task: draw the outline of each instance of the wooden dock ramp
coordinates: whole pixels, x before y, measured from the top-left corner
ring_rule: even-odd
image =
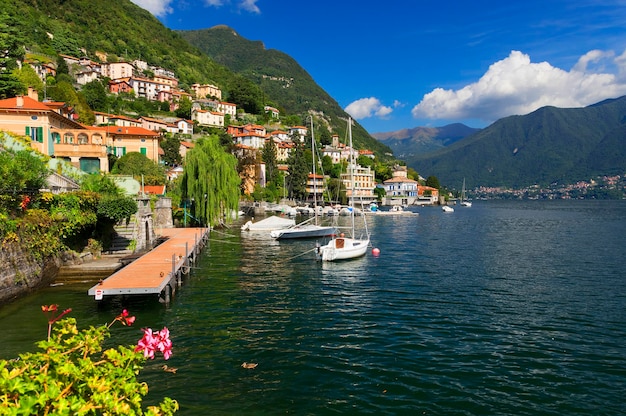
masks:
[[[98,300],[102,300],[105,296],[159,294],[161,301],[168,303],[176,289],[182,282],[182,275],[188,273],[208,239],[210,228],[168,228],[158,230],[157,234],[164,241],[150,251],[89,289],[88,294]]]

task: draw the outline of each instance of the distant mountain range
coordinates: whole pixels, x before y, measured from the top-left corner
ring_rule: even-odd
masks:
[[[391,148],[396,158],[404,160],[429,153],[440,149],[450,145],[480,130],[481,129],[472,128],[460,123],[456,123],[440,127],[418,127],[407,129],[384,133],[375,133],[371,135]]]
[[[468,188],[480,186],[522,188],[536,184],[541,185],[574,183],[580,180],[589,180],[600,175],[624,175],[626,171],[626,97],[608,100],[583,108],[569,108],[543,107],[525,116],[510,116],[497,121],[488,127],[428,154],[407,155],[405,159],[408,166],[425,175],[436,175],[441,183],[450,185],[461,184],[465,177]]]

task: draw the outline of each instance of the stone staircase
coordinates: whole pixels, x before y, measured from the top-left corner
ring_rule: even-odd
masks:
[[[128,224],[125,219],[114,226],[114,232],[110,246],[107,251],[107,254],[120,255],[128,255],[134,253],[134,247],[131,247],[131,244],[135,239],[136,218],[134,214],[128,222]]]

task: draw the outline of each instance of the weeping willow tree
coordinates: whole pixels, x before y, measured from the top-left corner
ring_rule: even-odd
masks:
[[[234,156],[226,152],[220,144],[218,136],[208,136],[200,139],[196,142],[195,147],[188,152],[185,159],[184,171],[181,183],[181,195],[183,201],[190,201],[190,208],[195,218],[203,224],[215,225],[224,220],[228,221],[232,220],[231,212],[238,209],[240,181],[237,171],[237,161]]]

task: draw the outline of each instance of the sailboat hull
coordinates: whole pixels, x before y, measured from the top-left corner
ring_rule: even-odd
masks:
[[[318,247],[317,252],[317,259],[323,261],[330,261],[345,260],[360,257],[365,254],[369,245],[369,239],[357,239],[341,237],[332,239],[328,244]]]
[[[298,225],[292,228],[277,230],[270,232],[271,237],[281,240],[282,239],[310,238],[331,236],[337,234],[337,228],[332,226],[322,226],[311,224],[304,225]]]

